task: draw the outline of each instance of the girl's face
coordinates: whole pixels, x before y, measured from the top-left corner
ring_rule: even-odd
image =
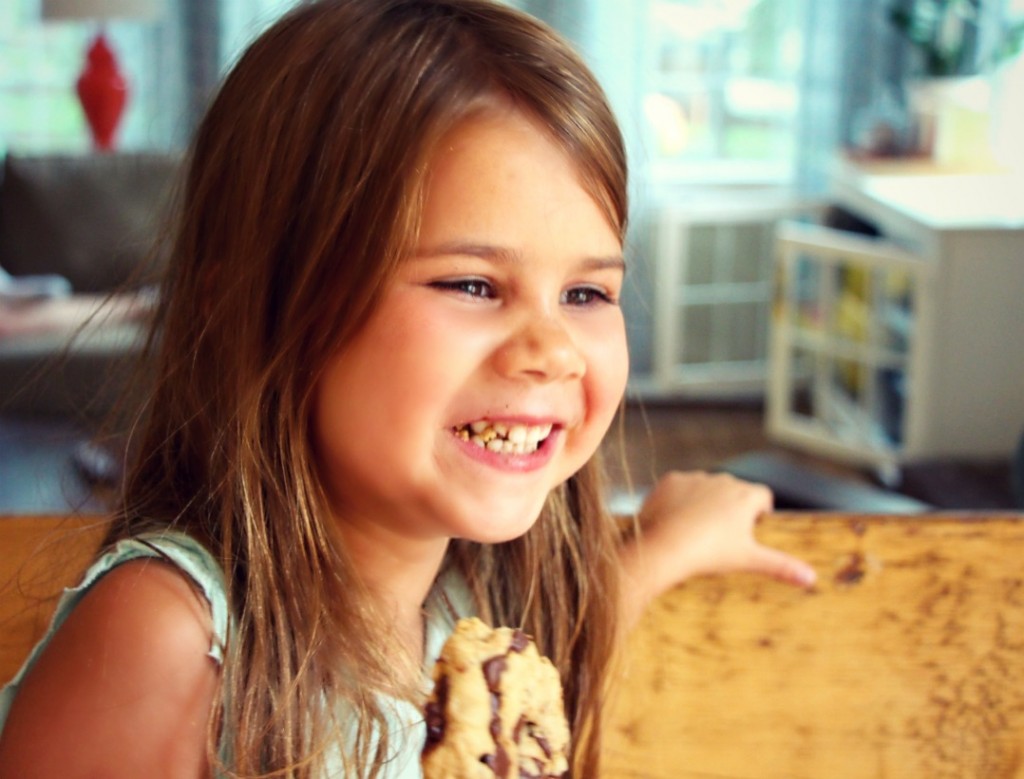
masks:
[[[314,441],[334,512],[341,526],[380,538],[431,540],[458,537],[486,543],[509,540],[523,534],[535,521],[550,490],[576,472],[595,452],[617,409],[628,376],[624,320],[618,303],[624,272],[621,243],[599,207],[579,183],[573,163],[530,120],[510,110],[468,119],[445,138],[430,166],[418,248],[399,269],[367,325],[329,363],[315,395]]]

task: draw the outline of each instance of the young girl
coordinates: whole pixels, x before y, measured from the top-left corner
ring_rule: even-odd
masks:
[[[627,360],[620,296],[627,207],[623,142],[600,89],[578,58],[551,31],[522,14],[486,0],[325,0],[301,5],[266,32],[240,60],[208,112],[192,148],[173,254],[155,329],[155,385],[120,511],[102,557],[60,607],[54,628],[0,702],[9,712],[0,742],[0,774],[15,776],[417,776],[426,674],[459,616],[524,628],[561,671],[574,742],[573,776],[597,777],[601,705],[616,640],[652,597],[692,575],[745,567],[805,585],[814,576],[802,563],[756,544],[750,531],[757,515],[771,507],[768,491],[722,476],[672,475],[657,485],[640,516],[643,532],[625,537],[604,508],[598,448],[625,391]]]

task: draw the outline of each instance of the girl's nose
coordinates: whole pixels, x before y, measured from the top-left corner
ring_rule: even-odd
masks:
[[[503,375],[510,378],[526,378],[538,381],[556,381],[583,377],[586,371],[586,361],[572,336],[561,321],[550,315],[534,315],[526,318],[515,331],[498,349],[495,356],[496,369]]]

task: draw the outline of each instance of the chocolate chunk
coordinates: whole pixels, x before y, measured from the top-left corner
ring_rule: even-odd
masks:
[[[484,662],[482,668],[483,672],[488,688],[491,693],[497,693],[500,688],[500,679],[507,666],[507,660],[505,656],[499,655]]]
[[[489,733],[495,741],[495,753],[491,755],[486,755],[480,760],[493,770],[498,777],[507,777],[510,766],[509,757],[499,741],[501,730],[500,707],[501,703],[500,692],[501,677],[507,667],[507,660],[505,655],[499,655],[486,660],[482,665],[482,671],[488,688],[490,692],[491,718],[489,725]]]
[[[480,762],[486,765],[499,777],[505,779],[509,776],[510,764],[509,758],[505,750],[498,743],[495,754],[488,754],[481,757]]]
[[[553,751],[550,744],[542,734],[536,733],[531,729],[531,735],[542,750],[547,758],[549,759],[553,756]]]
[[[523,728],[528,723],[524,714],[517,721],[513,729],[512,738],[517,744],[521,742]]]
[[[509,651],[523,652],[530,643],[530,639],[523,631],[516,629],[513,634],[510,643]]]
[[[443,739],[445,731],[446,719],[445,710],[447,706],[448,692],[448,677],[441,677],[437,683],[436,690],[436,699],[427,703],[425,710],[425,716],[427,733],[424,753],[436,747]]]
[[[499,693],[492,692],[490,696],[491,712],[491,719],[489,725],[489,732],[492,738],[497,742],[501,732],[500,705],[501,701]]]

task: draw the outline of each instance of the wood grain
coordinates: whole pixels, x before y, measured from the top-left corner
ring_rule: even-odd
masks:
[[[778,515],[767,518],[758,531],[763,541],[806,558],[819,571],[819,585],[809,593],[749,575],[697,580],[660,598],[632,637],[623,672],[623,685],[611,709],[604,776],[610,779],[1006,779],[1024,777],[1024,527],[1023,517],[935,516],[905,517]]]
[[[617,695],[610,709],[604,779],[1024,779],[1024,517],[960,515],[881,517],[800,514],[773,514],[758,528],[761,540],[806,558],[819,570],[820,583],[810,594],[751,575],[695,580],[658,599],[631,640]],[[105,525],[96,517],[0,517],[0,679],[9,679],[45,626],[60,588],[74,581],[94,552]]]
[[[17,672],[28,652],[46,629],[58,596],[64,587],[75,583],[97,549],[107,524],[102,517],[83,515],[79,516],[0,516],[0,682],[6,682]]]

